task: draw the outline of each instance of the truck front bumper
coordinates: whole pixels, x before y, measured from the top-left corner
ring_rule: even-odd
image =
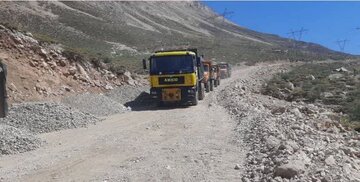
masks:
[[[197,92],[197,91],[196,87],[173,87],[159,88],[155,87],[157,88],[151,88],[150,91],[151,98],[155,99],[159,101],[165,102],[169,102],[184,103],[191,102],[195,99]],[[169,101],[163,100],[163,97],[164,89],[180,89],[181,95],[181,99],[177,101]]]

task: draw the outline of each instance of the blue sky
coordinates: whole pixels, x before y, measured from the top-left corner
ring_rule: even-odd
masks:
[[[309,31],[305,33],[304,32],[302,40],[304,41],[317,43],[334,50],[340,50],[338,45],[336,43],[337,40],[349,40],[345,46],[344,52],[360,55],[360,30],[355,29],[360,26],[360,2],[223,2],[215,2],[203,2],[219,13],[223,13],[225,9],[235,12],[230,19],[230,20],[239,25],[256,31],[280,35],[283,37],[290,37],[288,33],[292,30],[298,30],[303,27]]]

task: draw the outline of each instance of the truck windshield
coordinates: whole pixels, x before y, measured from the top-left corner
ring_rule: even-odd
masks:
[[[206,65],[204,65],[204,70],[205,72],[209,72],[209,65],[204,64]]]
[[[227,67],[227,65],[220,65],[221,70],[222,69],[226,69]]]
[[[165,74],[186,73],[190,73],[194,72],[194,64],[192,56],[188,55],[183,55],[185,56],[164,56],[154,57],[151,59],[150,68],[150,73],[153,74]]]

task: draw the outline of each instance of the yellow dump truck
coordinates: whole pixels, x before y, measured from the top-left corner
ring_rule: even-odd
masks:
[[[147,60],[143,59],[143,66],[145,70],[149,61],[150,84],[151,86],[150,93],[151,97],[157,101],[159,105],[164,105],[170,103],[176,103],[194,105],[198,105],[198,100],[202,100],[205,96],[205,90],[203,81],[204,77],[204,69],[202,61],[202,57],[198,55],[197,49],[187,49],[183,50],[175,50],[157,51]]]

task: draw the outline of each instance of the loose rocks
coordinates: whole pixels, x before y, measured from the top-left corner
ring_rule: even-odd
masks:
[[[238,122],[237,129],[239,140],[246,141],[249,148],[246,161],[244,165],[245,171],[243,175],[243,181],[360,181],[360,164],[359,133],[345,130],[336,118],[339,117],[332,117],[335,113],[330,109],[319,104],[309,104],[301,102],[288,102],[274,98],[259,94],[258,90],[259,80],[266,78],[271,78],[271,74],[278,71],[279,67],[273,66],[268,67],[257,67],[246,77],[235,81],[229,86],[224,89],[219,96],[218,100]],[[247,87],[245,94],[237,88],[242,86]]]
[[[142,92],[149,91],[149,88],[145,86],[140,87],[130,86],[126,85],[126,86],[117,87],[106,94],[106,96],[107,96],[121,104],[125,104],[128,102],[130,102],[136,100],[137,97],[141,95]]]
[[[41,145],[41,141],[33,135],[29,133],[30,132],[24,130],[18,129],[14,127],[3,124],[0,124],[0,155],[20,153],[32,150],[37,148]]]
[[[94,94],[87,93],[83,94],[70,97],[63,99],[63,103],[67,105],[78,109],[84,112],[92,114],[96,116],[106,116],[118,113],[123,113],[129,110],[128,108],[104,95],[100,94]]]
[[[305,166],[303,162],[296,160],[298,161],[293,161],[290,163],[279,166],[276,168],[275,169],[274,174],[275,178],[277,176],[281,176],[279,177],[290,179],[296,176],[297,175],[301,174],[305,170]]]
[[[87,126],[89,124],[93,124],[100,120],[99,119],[90,114],[84,113],[67,106],[62,105],[57,103],[50,102],[46,102],[40,103],[27,103],[15,105],[11,108],[9,112],[9,116],[0,120],[0,123],[5,123],[9,125],[17,128],[26,129],[34,133],[43,133],[60,130]]]

